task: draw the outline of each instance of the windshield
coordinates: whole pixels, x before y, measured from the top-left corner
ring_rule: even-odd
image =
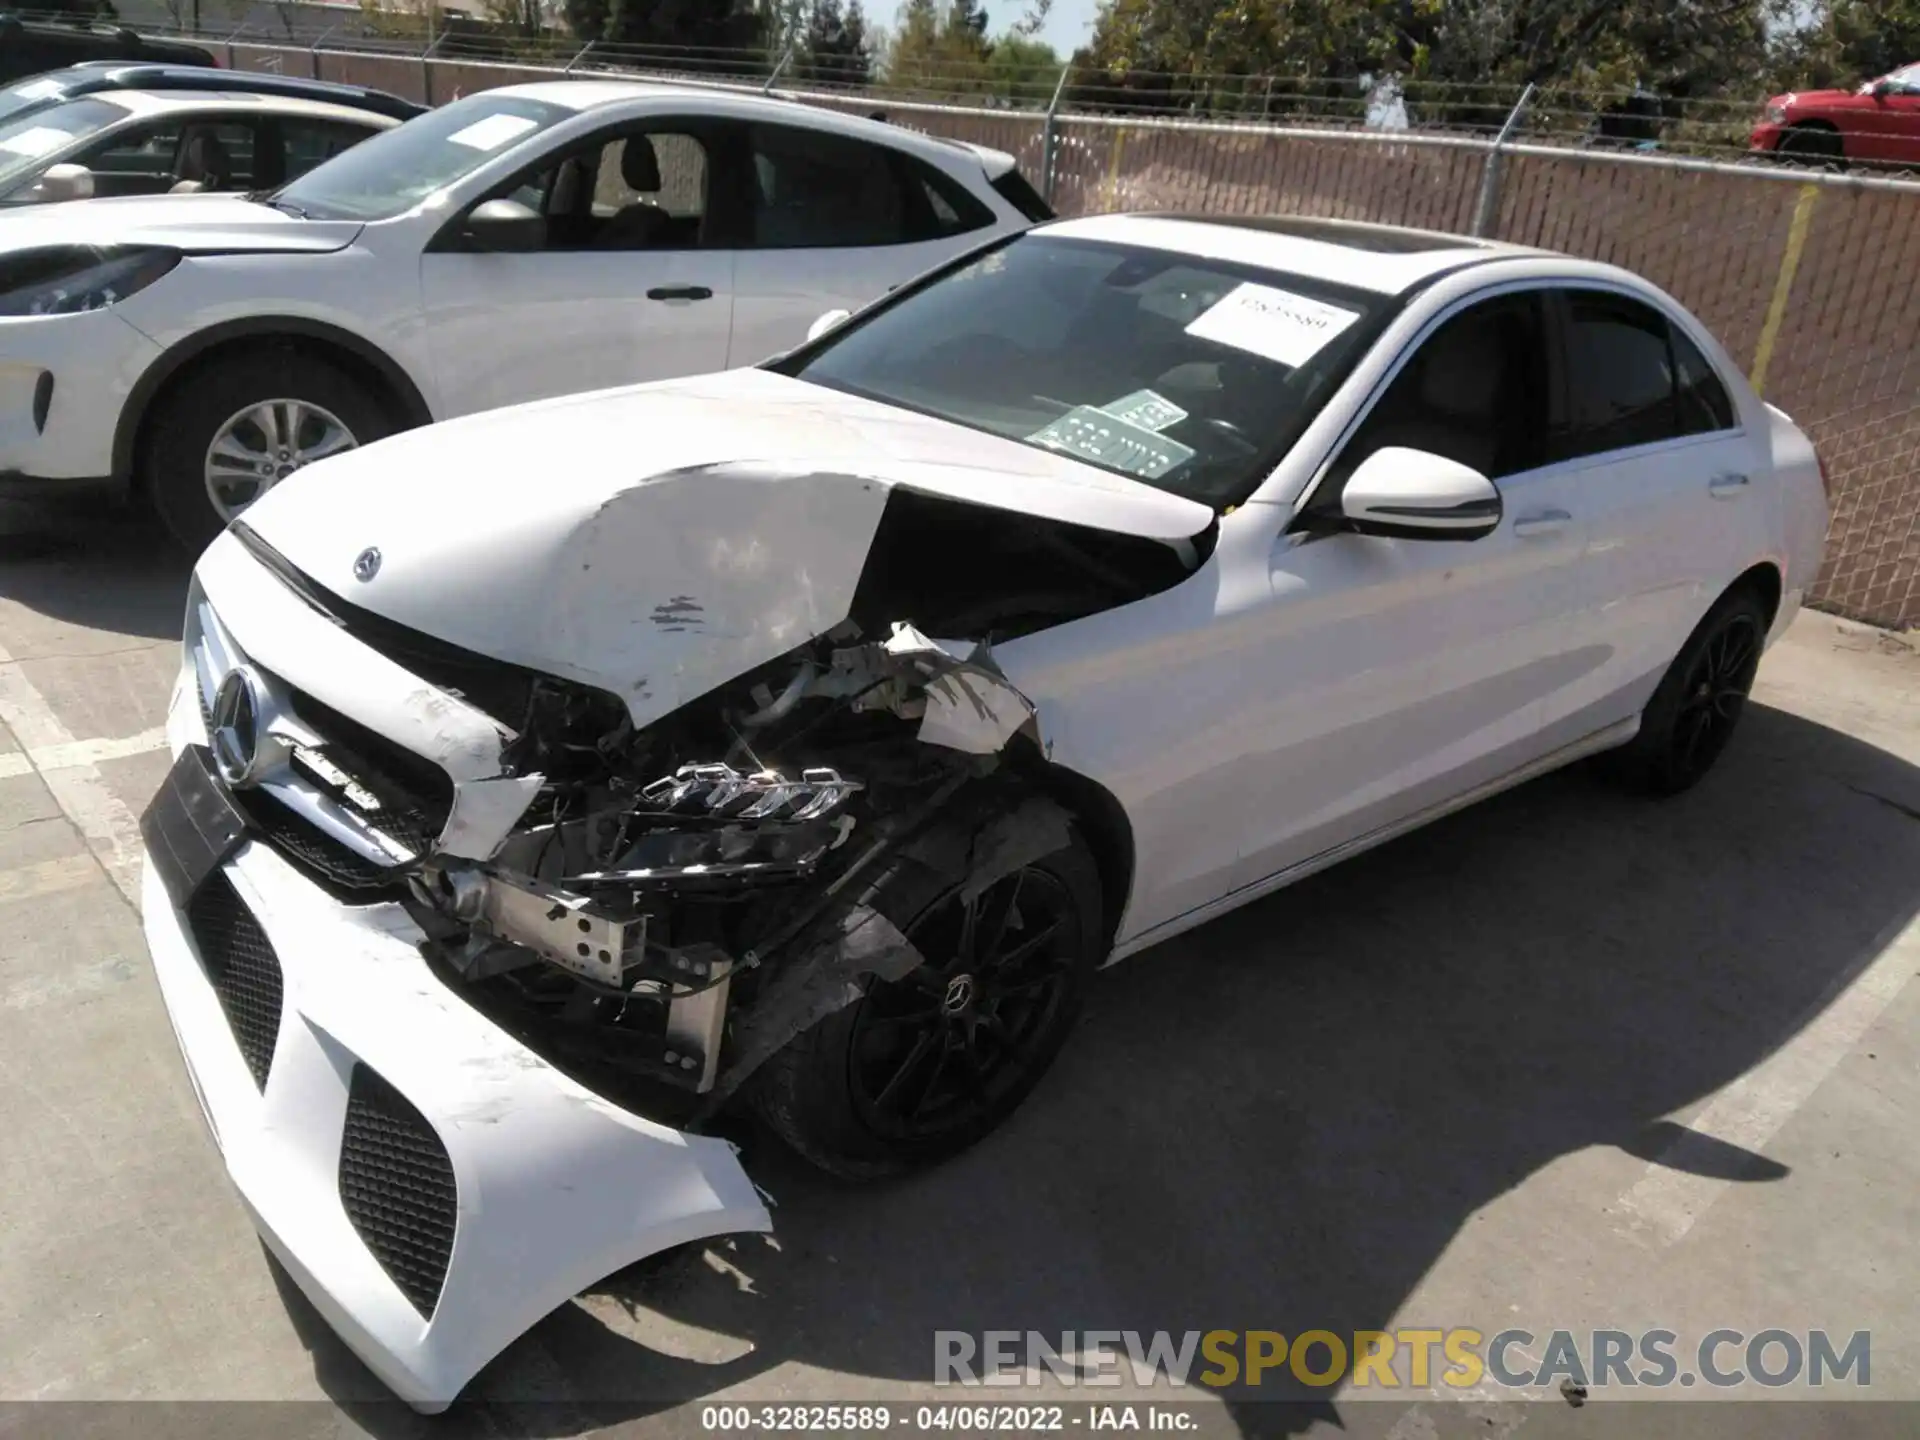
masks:
[[[0,122],[0,191],[29,174],[36,173],[51,154],[130,117],[130,110],[99,98],[83,98],[24,113]]]
[[[4,121],[59,100],[66,94],[66,83],[61,74],[57,72],[23,81],[0,92],[0,121]]]
[[[276,193],[276,199],[314,218],[376,220],[395,217],[489,161],[577,113],[563,106],[483,92],[416,118],[361,143],[317,167]]]
[[[890,403],[1064,454],[1220,508],[1244,501],[1298,436],[1389,317],[1392,300],[1292,275],[1169,251],[1046,237],[1042,231],[1017,238],[891,305],[815,351],[775,367],[807,381]]]

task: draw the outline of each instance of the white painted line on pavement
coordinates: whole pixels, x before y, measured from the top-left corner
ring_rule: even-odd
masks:
[[[1849,1054],[1920,969],[1920,917],[1877,936],[1878,955],[1787,1042],[1755,1068],[1725,1088],[1687,1125],[1687,1129],[1751,1151],[1761,1151]],[[1663,1245],[1679,1242],[1733,1181],[1707,1178],[1663,1166],[1656,1160],[1614,1206],[1615,1229],[1630,1235],[1646,1236]]]
[[[29,752],[0,753],[0,779],[12,778],[36,772],[76,765],[88,765],[163,750],[167,745],[166,731],[163,725],[130,737],[78,740],[48,746]]]
[[[136,815],[108,787],[93,759],[47,768],[33,762],[38,755],[51,751],[81,755],[80,744],[29,680],[10,652],[0,645],[0,717],[25,752],[29,767],[38,774],[62,811],[81,833],[93,855],[128,902],[138,910],[142,856]]]

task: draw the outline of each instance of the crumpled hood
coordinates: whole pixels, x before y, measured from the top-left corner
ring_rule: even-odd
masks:
[[[243,523],[319,586],[362,608],[471,651],[599,686],[623,697],[641,725],[835,626],[847,613],[889,490],[899,487],[986,507],[1177,544],[1206,530],[1215,520],[1210,507],[1039,449],[756,369],[543,401],[427,427],[321,463],[276,488],[248,511]],[[983,572],[983,588],[1005,580]]]
[[[258,251],[325,253],[344,249],[364,227],[358,222],[301,219],[232,194],[187,194],[176,196],[121,197],[19,207],[0,212],[0,250],[15,251],[60,245],[154,245],[195,253]]]

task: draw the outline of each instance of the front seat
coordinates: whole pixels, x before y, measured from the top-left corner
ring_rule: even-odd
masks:
[[[626,187],[641,197],[627,204],[606,221],[595,240],[594,249],[641,250],[650,248],[659,242],[672,225],[672,217],[650,197],[661,191],[662,183],[657,157],[651,140],[645,136],[632,136],[624,143],[621,165],[621,178]]]
[[[219,190],[230,185],[232,170],[230,158],[224,145],[217,136],[209,131],[199,131],[188,140],[180,168],[180,179],[168,191],[175,194]]]
[[[1503,442],[1499,409],[1506,390],[1508,349],[1499,325],[1484,321],[1458,327],[1424,349],[1414,362],[1419,368],[1410,391],[1391,415],[1380,415],[1378,424],[1371,424],[1363,454],[1391,446],[1402,446],[1444,456],[1491,476],[1501,473]]]

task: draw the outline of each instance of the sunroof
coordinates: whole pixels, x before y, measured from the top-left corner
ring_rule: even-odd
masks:
[[[1483,248],[1485,243],[1471,238],[1355,222],[1296,216],[1248,216],[1168,213],[1152,217],[1253,229],[1383,254],[1416,254],[1464,248]]]

